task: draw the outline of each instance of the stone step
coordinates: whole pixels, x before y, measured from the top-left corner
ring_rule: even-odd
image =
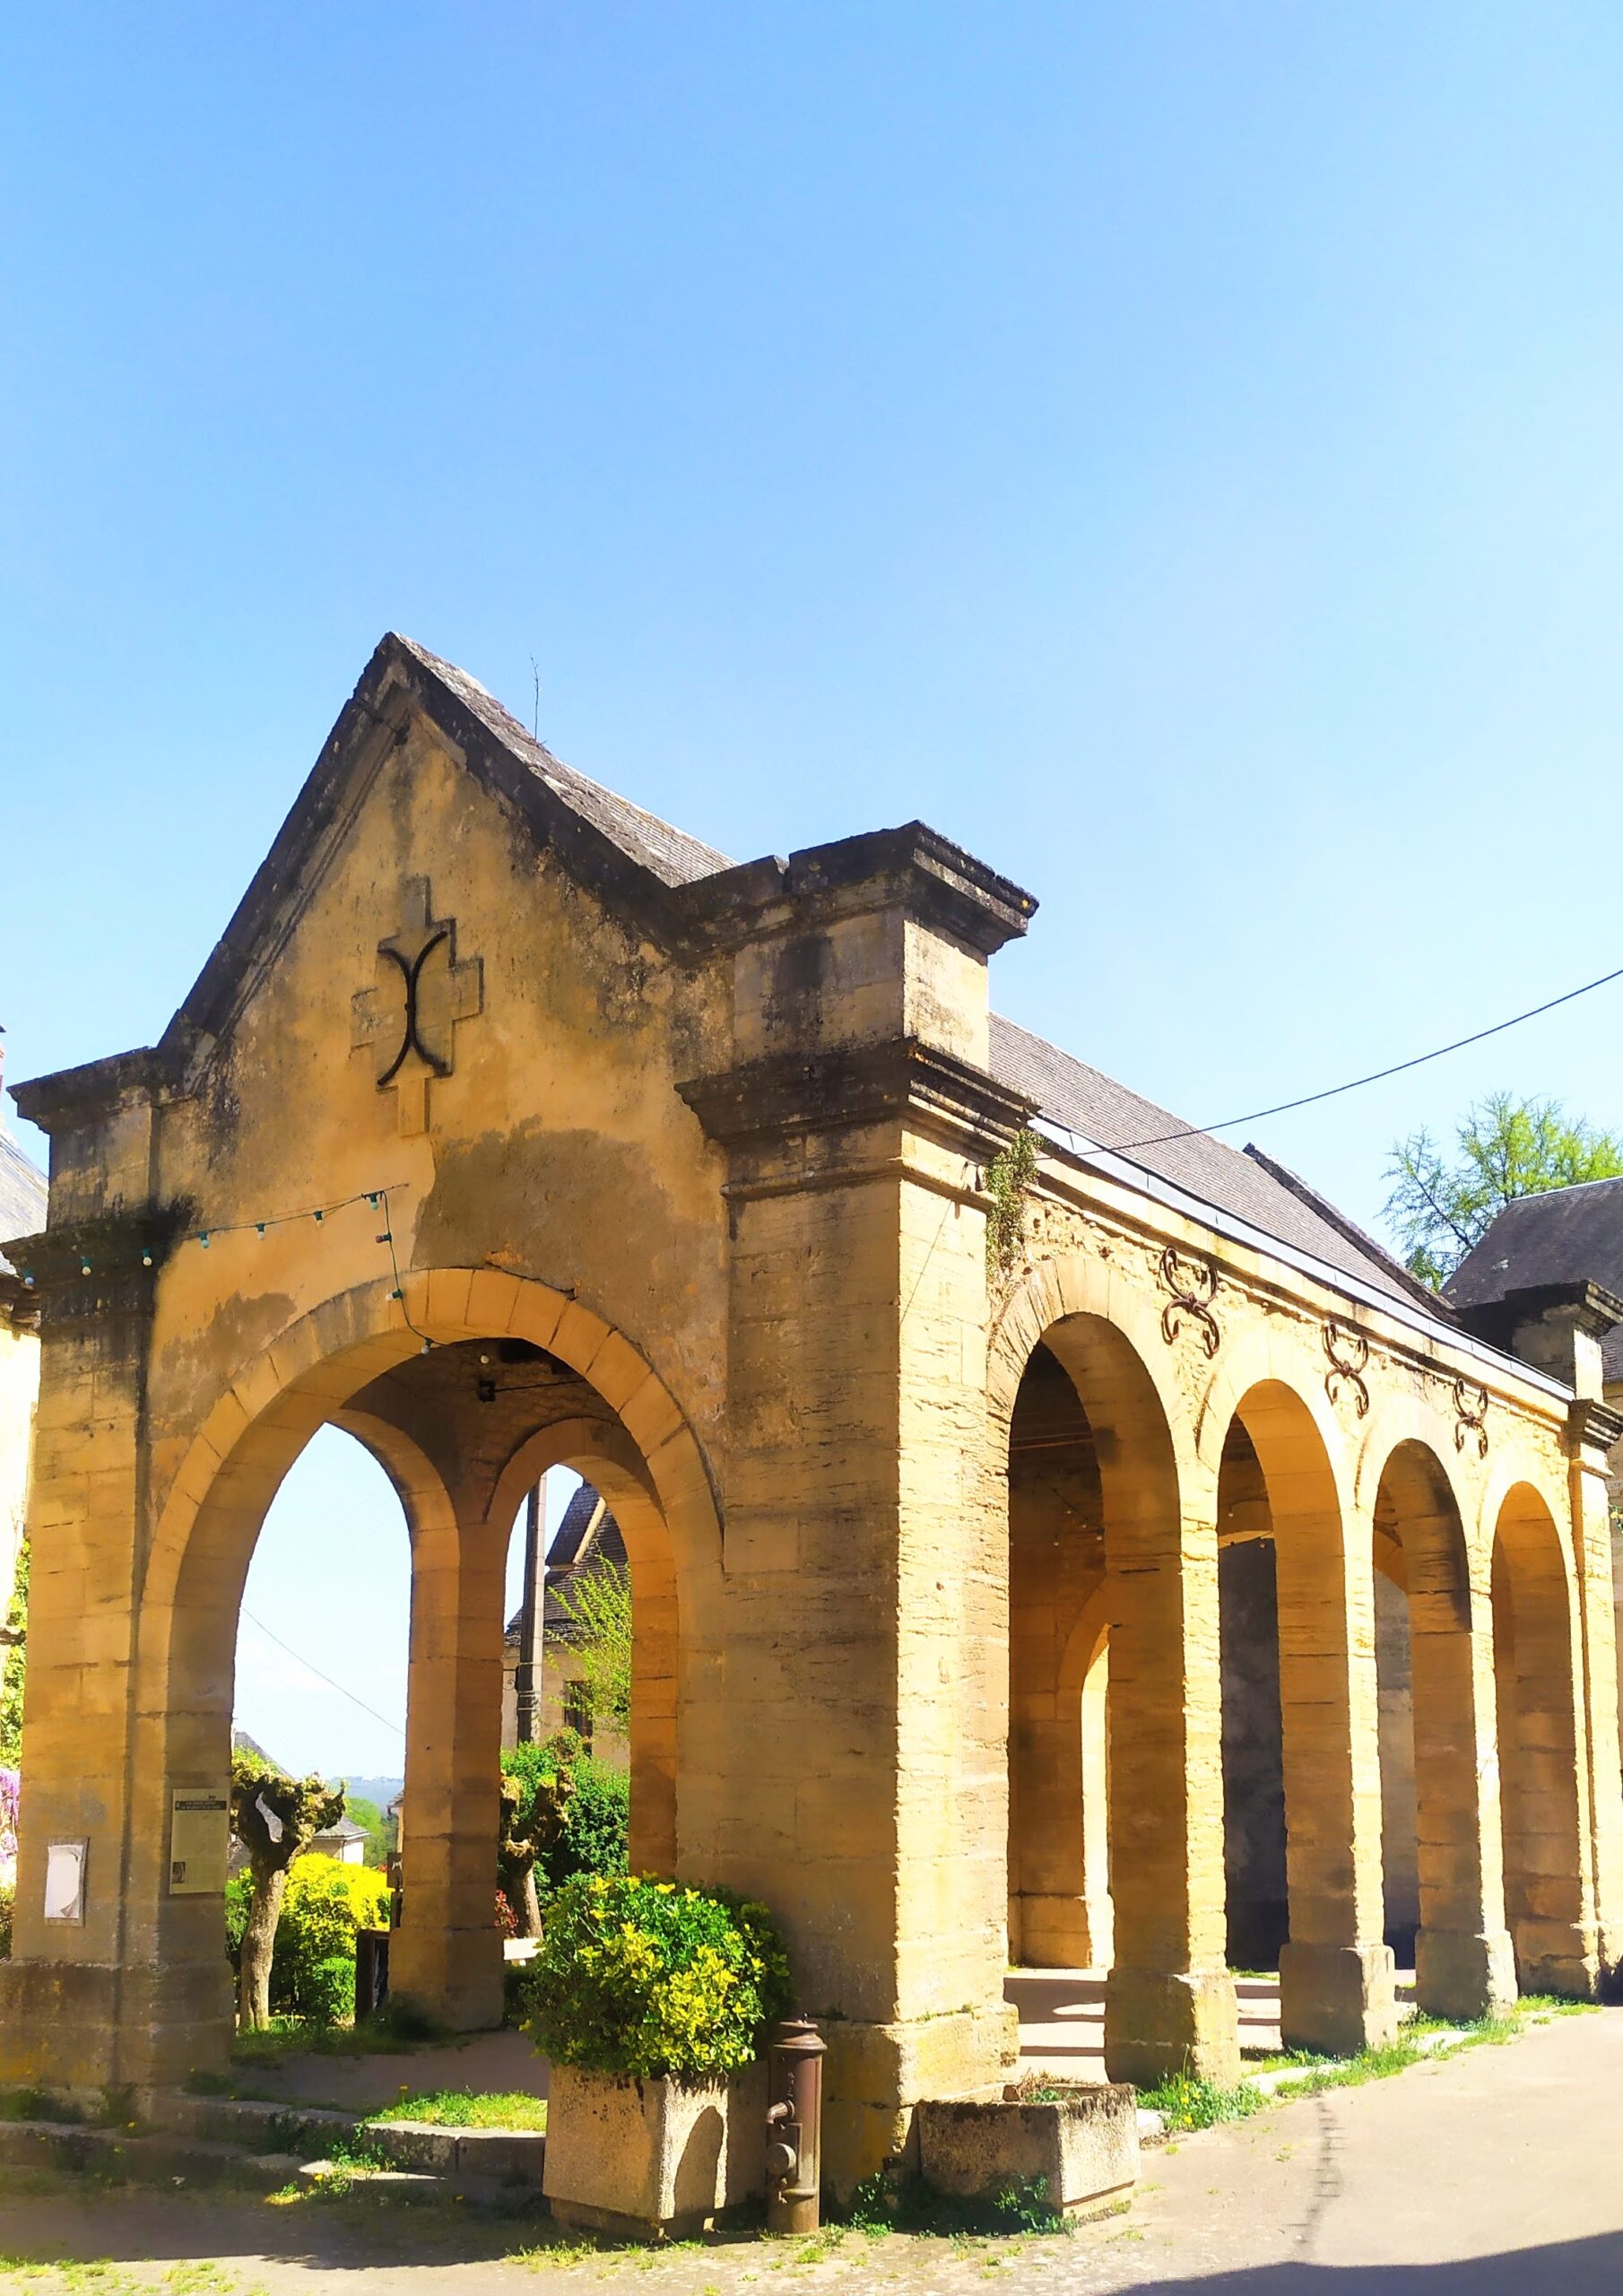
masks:
[[[435,2175],[468,2197],[541,2197],[545,2152],[545,2135],[538,2131],[449,2127],[427,2122],[369,2120],[352,2113],[270,2100],[199,2097],[179,2091],[153,2091],[140,2100],[143,2126],[195,2141],[237,2146],[256,2152],[291,2152],[304,2160],[325,2163],[331,2152],[363,2148],[394,2171]]]
[[[246,2152],[239,2145],[169,2133],[145,2134],[131,2129],[40,2121],[0,2121],[0,2161],[12,2166],[74,2170],[134,2181],[185,2186],[231,2183],[272,2192],[294,2182],[299,2165],[299,2156],[284,2151]]]

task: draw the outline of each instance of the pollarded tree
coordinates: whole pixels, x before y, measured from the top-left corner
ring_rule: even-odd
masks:
[[[505,1751],[500,1785],[500,1826],[498,1859],[499,1884],[524,1937],[541,1935],[540,1904],[534,1875],[536,1862],[555,1846],[564,1831],[577,1787],[573,1766],[582,1749],[572,1733],[565,1732],[540,1745],[529,1744]]]
[[[296,1780],[257,1754],[238,1750],[232,1758],[230,1826],[247,1854],[252,1892],[240,1955],[239,2019],[243,2028],[265,2028],[270,2023],[270,1989],[273,1948],[290,1866],[318,1834],[334,1825],[345,1812],[344,1788],[332,1788],[317,1775]]]

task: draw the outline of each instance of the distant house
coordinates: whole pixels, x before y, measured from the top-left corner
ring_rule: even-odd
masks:
[[[4,1632],[23,1532],[39,1378],[39,1303],[21,1268],[4,1255],[4,1241],[36,1234],[45,1227],[48,1182],[0,1122],[0,1635]]]
[[[315,1837],[310,1845],[310,1854],[326,1856],[349,1865],[364,1866],[369,1836],[364,1830],[346,1815],[340,1818],[334,1825]]]
[[[543,1738],[564,1727],[577,1728],[600,1759],[618,1768],[628,1766],[629,1748],[623,1730],[594,1724],[584,1687],[578,1642],[581,1631],[561,1598],[596,1574],[612,1570],[623,1573],[629,1568],[623,1534],[604,1500],[584,1482],[572,1498],[547,1552],[542,1611],[542,1652],[539,1735]],[[510,1746],[516,1739],[516,1678],[521,1613],[508,1622],[504,1640],[502,1744]]]

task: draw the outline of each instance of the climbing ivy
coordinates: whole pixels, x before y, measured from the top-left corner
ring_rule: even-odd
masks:
[[[988,1217],[986,1244],[988,1269],[994,1275],[1008,1275],[1020,1256],[1025,1240],[1025,1202],[1037,1173],[1037,1143],[1029,1127],[1022,1127],[992,1161],[985,1173],[985,1188],[993,1200]]]
[[[30,1564],[30,1548],[25,1540],[19,1555],[10,1607],[4,1622],[14,1639],[0,1645],[0,1764],[13,1767],[20,1765]]]

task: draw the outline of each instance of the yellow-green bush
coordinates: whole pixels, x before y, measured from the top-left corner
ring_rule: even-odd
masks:
[[[312,1852],[296,1859],[290,1868],[275,1941],[272,1976],[272,2006],[320,2023],[334,2023],[348,2014],[353,2004],[355,1940],[358,1928],[388,1926],[390,1894],[386,1874]]]
[[[785,1951],[764,1906],[647,1878],[582,1874],[565,1884],[547,1905],[542,1947],[520,1982],[521,2022],[539,2048],[555,2061],[609,2074],[712,2080],[749,2064],[758,2052],[763,2027],[784,2013],[790,1990]]]

